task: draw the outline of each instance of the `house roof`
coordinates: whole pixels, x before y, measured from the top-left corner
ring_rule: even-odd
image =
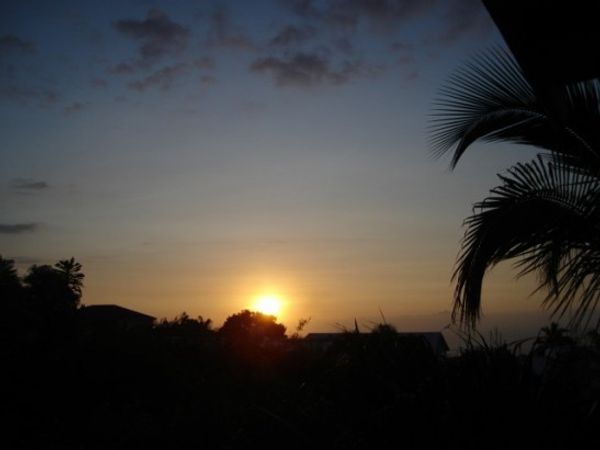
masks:
[[[157,319],[152,316],[132,310],[113,304],[106,304],[102,305],[92,305],[86,306],[81,309],[81,313],[90,318],[110,319],[133,320],[140,320],[153,321]]]

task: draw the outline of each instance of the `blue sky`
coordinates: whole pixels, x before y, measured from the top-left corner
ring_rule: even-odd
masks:
[[[314,328],[326,329],[355,317],[368,322],[382,311],[389,317],[448,314],[452,296],[451,274],[462,233],[461,221],[496,182],[495,175],[516,160],[532,156],[524,149],[479,144],[453,173],[445,160],[434,160],[428,147],[427,118],[437,91],[449,74],[475,53],[503,43],[479,0],[269,0],[248,2],[195,0],[175,2],[3,1],[0,32],[0,251],[22,268],[74,256],[83,263],[86,276],[84,303],[117,303],[161,317],[184,312],[220,320],[250,305],[256,295],[273,291],[285,300],[281,318],[290,326],[301,317],[312,316]],[[540,302],[527,297],[533,286],[527,279],[516,283],[509,266],[499,268],[486,284],[484,311],[534,310]]]

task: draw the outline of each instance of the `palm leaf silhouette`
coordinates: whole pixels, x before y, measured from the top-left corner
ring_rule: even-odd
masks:
[[[597,80],[573,84],[555,91],[553,98],[544,98],[536,94],[516,62],[506,50],[495,48],[488,54],[480,54],[451,77],[448,82],[440,91],[439,98],[434,104],[430,125],[432,147],[435,155],[439,156],[448,152],[452,152],[451,167],[455,167],[467,148],[477,141],[494,142],[507,142],[533,146],[570,160],[571,164],[587,168],[591,165],[597,169],[600,165],[600,133],[598,127],[600,123],[600,86]]]
[[[600,299],[600,219],[598,209],[600,198],[600,90],[597,80],[579,83],[555,89],[550,97],[535,92],[512,57],[505,50],[495,49],[488,54],[481,54],[454,75],[442,89],[431,118],[431,134],[433,150],[436,155],[451,153],[451,168],[455,167],[468,148],[477,141],[514,143],[537,147],[542,151],[534,161],[514,165],[506,175],[500,175],[501,185],[492,190],[489,197],[474,206],[475,213],[465,221],[466,229],[453,278],[456,282],[453,318],[473,327],[480,315],[482,282],[486,271],[502,260],[517,258],[521,274],[536,272],[539,276],[539,288],[549,291],[544,304],[559,316],[572,312],[571,324],[577,325],[589,321]]]

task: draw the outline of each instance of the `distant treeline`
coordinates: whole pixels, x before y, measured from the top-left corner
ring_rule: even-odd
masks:
[[[597,332],[589,334],[585,341],[577,342],[555,324],[544,328],[529,354],[519,355],[515,348],[499,340],[488,342],[476,334],[467,337],[459,356],[441,359],[422,339],[401,338],[393,327],[382,323],[365,336],[349,330],[328,347],[313,346],[296,334],[289,336],[275,318],[247,310],[231,315],[220,329],[214,329],[210,320],[183,315],[145,327],[112,326],[89,319],[80,304],[84,278],[79,264],[71,258],[51,266],[34,266],[20,278],[12,261],[0,258],[0,297],[2,301],[2,367],[3,449],[132,449],[143,448],[184,449],[215,448],[219,449],[316,448],[346,449],[397,448],[597,448],[600,443],[600,340]]]

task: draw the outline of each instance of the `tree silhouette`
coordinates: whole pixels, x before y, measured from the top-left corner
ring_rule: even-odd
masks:
[[[228,317],[218,332],[219,341],[227,361],[234,367],[234,371],[241,374],[271,377],[275,376],[277,363],[285,352],[282,346],[286,341],[285,326],[276,322],[275,316],[266,315],[255,311],[244,310]]]
[[[534,344],[534,351],[537,353],[548,354],[550,357],[558,348],[575,345],[575,341],[568,335],[568,330],[559,326],[556,322],[553,322],[548,326],[541,328],[540,332]]]
[[[229,340],[237,341],[241,342],[245,341],[262,342],[266,340],[277,340],[285,338],[286,326],[276,323],[276,317],[253,311],[244,310],[239,313],[229,316],[219,330],[220,335]]]
[[[85,275],[81,272],[82,266],[80,263],[76,262],[73,257],[67,260],[61,260],[55,264],[55,268],[64,279],[64,281],[71,291],[78,296],[78,302],[80,299],[82,294],[83,282]]]
[[[156,330],[163,335],[184,338],[191,338],[204,337],[213,332],[212,327],[212,321],[210,318],[204,319],[201,315],[196,319],[191,318],[185,311],[170,321],[166,319],[161,320],[156,326]]]
[[[21,290],[21,283],[16,270],[14,260],[4,259],[0,254],[0,296],[6,301],[15,301],[17,295]]]
[[[20,324],[24,317],[23,292],[23,288],[16,269],[14,260],[4,259],[0,254],[0,333],[3,341],[11,339],[19,332]]]
[[[485,273],[498,262],[517,257],[521,275],[532,272],[539,274],[539,289],[546,289],[547,295],[544,304],[560,317],[572,310],[571,325],[588,324],[600,299],[600,129],[600,83],[595,80],[554,88],[551,101],[533,89],[512,57],[506,51],[494,50],[475,59],[450,78],[448,84],[443,87],[432,117],[432,140],[436,155],[452,152],[451,167],[455,167],[467,149],[476,141],[517,143],[543,150],[535,160],[515,165],[504,175],[500,175],[501,185],[491,191],[491,195],[474,207],[475,213],[465,221],[467,227],[453,278],[456,282],[453,317],[470,326],[475,326],[480,313],[482,284]]]
[[[53,315],[67,313],[75,310],[79,305],[81,297],[82,281],[84,276],[80,271],[82,267],[72,259],[61,261],[53,267],[49,265],[34,265],[30,267],[28,272],[23,279],[26,288],[27,298],[34,308],[45,314]]]

